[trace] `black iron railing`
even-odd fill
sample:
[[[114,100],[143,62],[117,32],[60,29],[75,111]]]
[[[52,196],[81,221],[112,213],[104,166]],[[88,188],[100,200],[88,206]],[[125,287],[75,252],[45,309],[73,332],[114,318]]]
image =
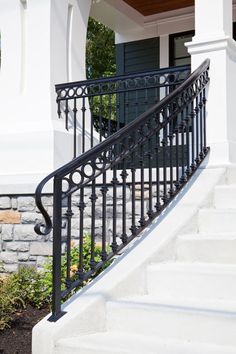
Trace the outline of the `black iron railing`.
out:
[[[151,107],[160,101],[160,99],[166,96],[190,75],[190,66],[181,66],[176,68],[167,68],[149,72],[91,80],[56,85],[58,112],[59,118],[64,118],[66,129],[73,131],[73,158],[89,149],[121,128]]]
[[[208,74],[209,60],[207,60],[172,92],[162,100],[130,123],[99,144],[48,176],[41,182],[36,191],[36,202],[45,219],[45,225],[39,224],[34,227],[37,233],[43,235],[48,234],[53,228],[53,293],[52,316],[50,320],[55,321],[62,315],[61,308],[61,300],[103,267],[106,262],[119,252],[132,240],[152,221],[154,217],[158,216],[189,179],[207,154],[208,150],[206,143],[206,90],[209,80]],[[53,223],[42,204],[42,190],[44,185],[53,178],[53,195],[54,199],[53,216]],[[79,246],[79,255],[77,263],[76,271],[71,278],[71,238],[77,239]],[[84,238],[86,233],[90,236],[89,269],[84,267]],[[66,245],[66,279],[62,282],[61,273],[62,244]],[[101,252],[99,258],[95,258],[95,246],[98,242],[101,246]]]

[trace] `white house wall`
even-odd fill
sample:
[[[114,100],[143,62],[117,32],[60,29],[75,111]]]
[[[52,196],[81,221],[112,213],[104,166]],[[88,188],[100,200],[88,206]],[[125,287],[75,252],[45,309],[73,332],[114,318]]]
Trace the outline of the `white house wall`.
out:
[[[1,122],[0,139],[0,156],[1,164],[0,181],[6,193],[10,193],[11,189],[7,183],[8,178],[15,176],[15,185],[22,176],[39,176],[38,183],[42,175],[46,175],[56,168],[69,161],[72,157],[72,135],[65,130],[64,121],[57,118],[57,112],[55,88],[55,84],[64,82],[81,80],[86,78],[85,69],[85,52],[87,25],[91,2],[90,0],[12,0],[0,0],[1,55],[0,86],[0,118]],[[17,193],[21,193],[20,185]]]

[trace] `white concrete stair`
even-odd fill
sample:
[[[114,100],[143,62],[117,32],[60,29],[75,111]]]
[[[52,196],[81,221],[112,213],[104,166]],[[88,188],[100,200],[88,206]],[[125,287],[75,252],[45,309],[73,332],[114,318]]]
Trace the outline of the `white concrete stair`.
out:
[[[230,235],[236,234],[236,209],[227,209],[203,208],[199,210],[198,217],[198,225],[199,233],[212,234],[232,234]]]
[[[226,209],[236,209],[236,184],[232,184],[234,185],[219,185],[215,187],[214,194],[214,204],[215,208],[221,209],[225,208]]]
[[[76,353],[91,354],[163,354],[235,354],[235,348],[230,346],[222,346],[203,344],[188,341],[170,340],[163,340],[159,339],[155,336],[141,336],[133,333],[117,332],[103,332],[99,333],[84,336],[72,337],[60,340],[57,344],[57,354],[72,354]]]
[[[236,184],[236,165],[233,165],[229,167],[226,172],[225,184],[232,185],[232,184]]]
[[[216,235],[212,234],[185,234],[187,235],[182,235],[177,238],[175,250],[175,257],[176,261],[183,262],[202,262],[207,263],[230,264],[236,264],[236,234],[234,235],[220,234]]]
[[[170,298],[184,300],[195,299],[203,301],[210,300],[214,301],[219,300],[236,301],[236,265],[227,265],[196,263],[170,263],[154,264],[147,267],[147,282],[148,294],[166,299]]]
[[[168,252],[164,249],[139,265],[132,274],[138,281],[134,286],[131,280],[127,281],[126,286],[122,285],[123,292],[107,292],[102,307],[103,314],[101,327],[91,333],[82,331],[78,334],[67,333],[67,338],[60,338],[56,341],[54,354],[236,354],[236,167],[220,178],[217,183],[227,182],[229,184],[212,186],[206,201],[193,211],[188,220],[193,227],[184,227],[176,232],[175,236],[168,245]],[[162,229],[162,233],[155,234],[155,243],[159,236],[165,235],[165,230],[182,216],[182,211],[186,214],[191,206],[192,198],[190,198],[185,208],[175,213],[175,218]],[[121,267],[123,274],[130,269]],[[133,258],[133,262],[130,266],[134,265],[137,258]],[[144,284],[141,293],[139,284]],[[144,254],[140,249],[139,258]],[[116,278],[110,278],[110,283]],[[99,295],[104,290],[99,289]]]
[[[120,331],[138,334],[141,336],[147,336],[152,335],[165,340],[172,339],[212,344],[236,346],[236,301],[230,310],[226,303],[213,303],[212,305],[196,300],[192,301],[163,299],[156,296],[147,295],[140,297],[134,297],[127,299],[120,299],[107,302],[107,331]]]

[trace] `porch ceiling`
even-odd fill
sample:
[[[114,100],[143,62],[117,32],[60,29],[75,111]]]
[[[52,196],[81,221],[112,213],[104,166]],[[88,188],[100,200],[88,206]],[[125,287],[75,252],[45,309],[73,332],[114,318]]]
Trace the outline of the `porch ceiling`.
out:
[[[174,10],[194,5],[194,0],[141,0],[124,0],[128,5],[132,7],[140,13],[145,16],[147,16],[163,12],[168,11]]]

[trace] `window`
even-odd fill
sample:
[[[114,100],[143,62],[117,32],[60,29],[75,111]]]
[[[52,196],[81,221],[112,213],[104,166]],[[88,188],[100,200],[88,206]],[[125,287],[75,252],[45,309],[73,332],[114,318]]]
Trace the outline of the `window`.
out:
[[[194,36],[194,31],[188,31],[190,32],[179,33],[173,34],[169,36],[169,65],[172,66],[177,66],[190,64],[190,56],[184,44],[184,43],[192,41],[192,37]]]

